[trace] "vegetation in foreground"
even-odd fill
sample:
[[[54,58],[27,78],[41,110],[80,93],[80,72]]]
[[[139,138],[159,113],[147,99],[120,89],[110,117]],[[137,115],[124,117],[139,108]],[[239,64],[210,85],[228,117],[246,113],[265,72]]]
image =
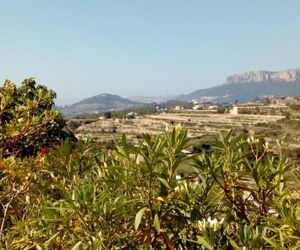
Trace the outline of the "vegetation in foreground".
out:
[[[115,150],[106,149],[91,141],[74,141],[67,139],[58,144],[58,140],[50,141],[47,150],[43,140],[52,138],[50,133],[36,138],[33,151],[20,154],[18,150],[2,150],[2,156],[0,160],[0,199],[1,205],[0,236],[1,248],[6,249],[244,249],[300,249],[300,205],[298,191],[293,183],[299,181],[300,174],[283,156],[280,142],[276,148],[276,152],[252,136],[245,138],[230,133],[221,133],[211,149],[192,155],[186,155],[184,150],[188,145],[187,131],[177,126],[160,135],[151,136],[144,133],[138,146],[129,143],[124,135]],[[3,120],[3,114],[10,115],[9,109],[1,107],[1,114],[3,135],[7,134],[14,138],[23,138],[15,141],[17,148],[23,149],[19,143],[24,139],[32,142],[21,128],[14,134],[10,134],[7,128],[11,121],[22,122],[17,120]],[[193,175],[180,176],[177,171],[180,166],[192,166],[195,170]],[[46,118],[33,125],[30,115],[27,121],[29,125],[45,128]],[[1,94],[1,102],[5,101],[6,94]],[[31,101],[34,107],[39,99]]]
[[[1,244],[4,249],[163,249],[295,249],[300,248],[299,227],[300,222],[299,213],[300,205],[296,190],[287,184],[285,174],[291,166],[281,157],[280,144],[277,156],[270,152],[266,144],[262,145],[253,137],[245,139],[235,137],[231,134],[221,134],[213,150],[190,156],[182,152],[188,141],[185,130],[174,128],[164,134],[156,136],[143,135],[143,139],[138,147],[129,144],[124,136],[122,143],[112,152],[98,147],[90,142],[64,143],[51,149],[46,155],[39,154],[35,157],[19,158],[14,157],[2,158],[0,163],[1,171]],[[180,164],[190,163],[191,157],[197,173],[193,176],[178,176],[176,170]]]

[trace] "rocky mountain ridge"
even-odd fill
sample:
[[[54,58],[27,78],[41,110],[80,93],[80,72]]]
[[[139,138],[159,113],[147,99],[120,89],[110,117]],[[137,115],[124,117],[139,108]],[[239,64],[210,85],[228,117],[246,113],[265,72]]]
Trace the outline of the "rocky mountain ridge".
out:
[[[300,69],[290,69],[292,70],[276,71],[278,72],[272,71],[254,71],[246,72],[239,74],[232,75],[226,78],[225,84],[242,83],[256,82],[273,81],[288,82],[292,82],[297,80],[300,79]]]
[[[251,101],[257,97],[261,98],[273,96],[277,97],[284,96],[300,96],[300,69],[289,69],[291,70],[277,71],[276,72],[270,71],[252,71],[234,75],[227,77],[224,83],[220,85],[211,88],[201,89],[191,92],[190,94],[178,96],[177,99],[185,101],[212,102],[224,102],[231,103],[236,101],[236,100],[244,102]]]
[[[88,113],[95,113],[114,110],[122,110],[137,106],[143,105],[150,102],[165,102],[169,99],[187,102],[196,101],[200,102],[227,103],[232,103],[236,101],[244,102],[251,101],[257,97],[261,98],[273,96],[277,97],[284,96],[300,96],[300,69],[292,69],[288,70],[273,72],[275,71],[252,71],[234,75],[227,77],[224,83],[210,88],[196,90],[186,95],[174,96],[159,97],[138,97],[130,99],[123,98],[117,95],[107,94],[102,94],[94,96],[60,109],[66,116],[73,116],[77,114]]]

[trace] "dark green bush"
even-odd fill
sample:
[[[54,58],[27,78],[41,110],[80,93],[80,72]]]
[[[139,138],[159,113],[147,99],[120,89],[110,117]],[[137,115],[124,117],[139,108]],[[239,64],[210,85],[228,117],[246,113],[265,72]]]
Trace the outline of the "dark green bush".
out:
[[[57,110],[53,109],[56,95],[52,90],[48,90],[44,85],[37,85],[34,79],[30,78],[23,81],[19,88],[18,86],[7,80],[0,89],[0,146],[3,155],[6,156],[14,155],[20,157],[28,156],[36,154],[41,148],[48,147],[59,142],[62,139],[71,138],[76,139],[71,132],[65,129],[66,125],[63,116]]]

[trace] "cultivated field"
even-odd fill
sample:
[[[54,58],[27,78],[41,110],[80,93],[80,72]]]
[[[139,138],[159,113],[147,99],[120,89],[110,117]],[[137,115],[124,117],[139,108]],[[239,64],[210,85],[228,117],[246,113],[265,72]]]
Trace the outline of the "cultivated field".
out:
[[[164,113],[153,115],[139,116],[133,119],[106,119],[83,125],[76,130],[77,137],[91,137],[103,142],[113,140],[119,139],[122,134],[125,134],[130,140],[135,141],[139,139],[142,133],[157,134],[164,131],[171,125],[182,124],[180,125],[188,130],[188,136],[191,138],[199,138],[205,135],[213,135],[220,132],[221,130],[238,129],[243,129],[259,131],[265,129],[266,124],[272,123],[285,117],[282,116],[252,115],[213,114],[197,112],[193,112]]]

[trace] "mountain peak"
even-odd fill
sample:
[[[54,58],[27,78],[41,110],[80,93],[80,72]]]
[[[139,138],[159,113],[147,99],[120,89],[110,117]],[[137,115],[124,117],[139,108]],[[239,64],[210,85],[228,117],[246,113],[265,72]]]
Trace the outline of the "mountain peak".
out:
[[[181,96],[178,99],[188,101],[195,100],[199,102],[211,101],[212,102],[233,102],[237,100],[244,102],[253,100],[255,97],[263,98],[267,96],[274,96],[278,97],[283,96],[300,96],[300,69],[289,69],[291,70],[275,71],[252,71],[234,75],[228,77],[224,83],[210,88],[197,90],[187,95]]]
[[[272,82],[292,82],[297,80],[300,79],[300,69],[289,69],[291,70],[277,71],[255,71],[245,72],[240,74],[232,75],[226,78],[225,84],[240,83],[259,82],[263,82],[267,81]]]

